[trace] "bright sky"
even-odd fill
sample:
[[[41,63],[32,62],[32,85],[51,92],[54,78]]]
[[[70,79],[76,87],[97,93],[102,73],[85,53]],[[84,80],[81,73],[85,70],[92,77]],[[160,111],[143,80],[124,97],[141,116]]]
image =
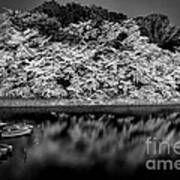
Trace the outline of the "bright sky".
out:
[[[180,26],[180,0],[76,0],[76,2],[80,2],[82,4],[93,4],[100,5],[111,10],[115,10],[117,11],[126,13],[129,16],[135,16],[147,14],[154,12],[155,13],[162,13],[168,15],[171,20],[172,23]],[[3,6],[14,9],[31,9],[36,6],[42,3],[45,0],[0,0],[0,7],[4,7]],[[58,2],[63,3],[73,1],[71,0],[57,0]]]

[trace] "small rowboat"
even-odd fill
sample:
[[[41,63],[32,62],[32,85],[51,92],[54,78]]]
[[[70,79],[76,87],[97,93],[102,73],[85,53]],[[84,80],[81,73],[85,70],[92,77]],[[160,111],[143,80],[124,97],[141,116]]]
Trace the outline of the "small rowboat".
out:
[[[13,151],[13,146],[12,145],[4,144],[0,144],[0,160],[4,160],[8,158],[10,155],[11,157],[11,155]]]
[[[0,128],[2,128],[8,125],[7,124],[7,123],[0,122]]]
[[[14,125],[10,126],[6,126],[5,128],[3,128],[1,135],[2,138],[10,138],[19,137],[32,134],[33,130],[33,126],[29,125]]]
[[[12,153],[13,150],[13,146],[12,145],[4,144],[0,144],[0,151],[2,155],[6,155]]]

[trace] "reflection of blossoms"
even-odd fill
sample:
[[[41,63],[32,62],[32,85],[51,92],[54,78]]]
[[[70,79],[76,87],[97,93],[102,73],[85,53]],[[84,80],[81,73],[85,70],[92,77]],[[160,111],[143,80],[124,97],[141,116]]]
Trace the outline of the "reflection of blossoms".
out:
[[[58,173],[65,168],[79,172],[85,172],[82,170],[87,170],[91,174],[94,169],[103,171],[103,173],[111,175],[121,175],[129,168],[127,172],[133,172],[137,168],[145,165],[147,158],[152,158],[156,160],[165,154],[164,148],[168,147],[170,152],[172,147],[179,139],[178,127],[179,123],[179,113],[168,113],[145,117],[127,116],[123,117],[119,115],[101,114],[57,114],[58,122],[47,127],[44,131],[43,139],[40,142],[38,146],[34,146],[30,151],[31,157],[25,166],[23,163],[23,168],[28,171],[28,166],[32,171],[32,167],[38,173],[42,173],[38,168],[45,170],[44,173],[51,167],[58,167]],[[163,143],[162,148],[162,154],[154,153],[154,144]],[[148,144],[146,141],[151,135],[155,139],[149,139]],[[147,149],[147,145],[149,145],[149,149]],[[170,153],[171,156],[175,155]]]

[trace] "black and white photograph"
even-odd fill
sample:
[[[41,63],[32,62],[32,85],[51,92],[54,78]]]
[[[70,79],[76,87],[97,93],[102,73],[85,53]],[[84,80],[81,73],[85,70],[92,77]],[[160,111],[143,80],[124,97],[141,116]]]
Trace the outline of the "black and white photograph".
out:
[[[84,180],[132,180],[179,179],[180,175],[180,0],[31,0],[0,0],[0,180],[38,180],[42,179],[61,180],[73,179]]]

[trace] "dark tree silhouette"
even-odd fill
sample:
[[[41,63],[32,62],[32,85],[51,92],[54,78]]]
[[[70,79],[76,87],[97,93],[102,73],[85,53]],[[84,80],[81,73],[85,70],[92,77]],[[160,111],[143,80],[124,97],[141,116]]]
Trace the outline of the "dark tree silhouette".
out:
[[[116,22],[120,22],[128,18],[127,17],[127,16],[121,13],[114,12],[110,12],[106,9],[94,5],[90,6],[83,6],[79,4],[72,2],[73,3],[68,3],[65,5],[61,5],[56,2],[57,1],[51,0],[53,1],[47,1],[43,3],[43,4],[32,10],[32,12],[39,12],[47,14],[50,17],[56,17],[61,23],[63,27],[67,26],[71,23],[76,23],[80,21],[86,21],[91,19],[95,19],[99,20],[99,19],[112,21]]]
[[[140,26],[141,34],[145,36],[149,37],[150,42],[158,44],[161,48],[166,49],[173,51],[175,51],[176,48],[180,46],[180,30],[179,28],[175,26],[171,26],[169,19],[167,16],[160,14],[151,14],[145,17],[139,17],[135,18],[136,21],[139,26]]]

